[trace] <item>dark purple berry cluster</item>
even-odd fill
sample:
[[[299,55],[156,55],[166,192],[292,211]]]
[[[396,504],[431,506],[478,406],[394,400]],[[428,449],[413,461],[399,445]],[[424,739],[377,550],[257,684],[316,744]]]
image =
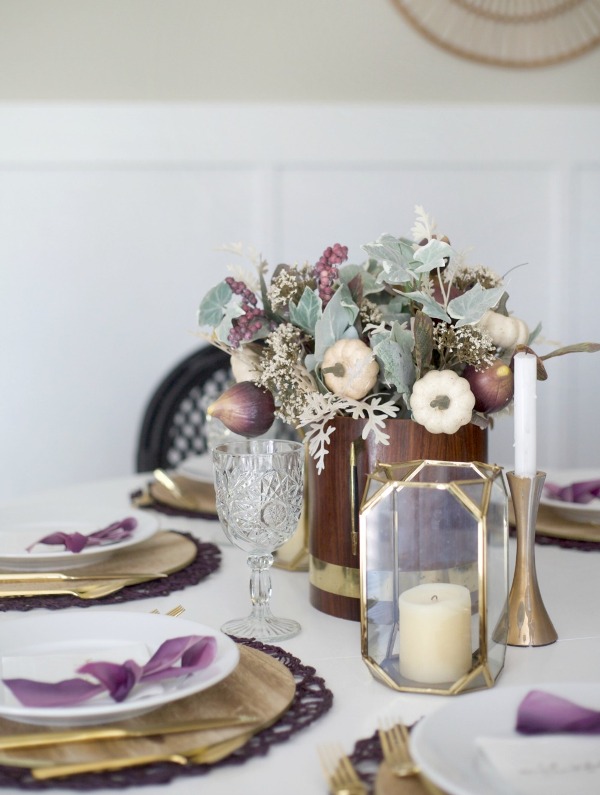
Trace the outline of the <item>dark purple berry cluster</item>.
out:
[[[325,249],[325,250],[314,267],[314,274],[317,284],[319,294],[324,306],[328,303],[333,294],[333,285],[338,276],[338,269],[336,266],[347,260],[348,256],[348,248],[337,243]]]
[[[256,332],[262,328],[265,317],[263,311],[257,307],[257,298],[254,292],[250,290],[244,282],[238,281],[228,276],[225,280],[231,289],[233,293],[242,297],[241,307],[244,313],[233,320],[231,329],[228,336],[228,340],[233,348],[237,348],[241,342],[251,340],[254,336]]]

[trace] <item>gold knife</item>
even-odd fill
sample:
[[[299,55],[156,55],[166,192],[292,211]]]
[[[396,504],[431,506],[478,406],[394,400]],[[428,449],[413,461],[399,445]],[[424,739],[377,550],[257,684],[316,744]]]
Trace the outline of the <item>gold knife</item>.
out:
[[[228,756],[248,741],[256,731],[250,731],[229,739],[217,742],[213,744],[196,748],[168,754],[161,754],[100,760],[89,762],[36,766],[31,771],[32,777],[37,780],[45,780],[93,772],[113,771],[160,762],[171,762],[182,765],[193,764],[213,764]]]
[[[135,578],[163,578],[169,576],[164,573],[129,572],[110,574],[76,574],[72,575],[56,572],[24,572],[20,573],[0,573],[0,585],[23,582],[38,582],[42,583],[46,582],[67,581],[71,582],[76,581],[117,580]]]
[[[194,721],[168,725],[153,725],[140,729],[131,729],[116,727],[99,727],[53,731],[44,731],[11,735],[0,736],[0,749],[5,750],[49,746],[61,744],[113,739],[129,739],[198,731],[203,731],[255,723],[259,720],[251,716],[241,715],[237,716],[208,718]]]

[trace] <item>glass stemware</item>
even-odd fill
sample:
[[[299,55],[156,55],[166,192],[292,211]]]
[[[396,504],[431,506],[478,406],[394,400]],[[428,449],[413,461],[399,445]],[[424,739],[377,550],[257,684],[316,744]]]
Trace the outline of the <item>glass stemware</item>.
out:
[[[293,637],[300,631],[300,625],[296,620],[274,617],[270,608],[271,586],[270,568],[273,562],[272,552],[288,541],[297,528],[303,501],[304,479],[304,445],[298,442],[274,439],[255,439],[218,445],[212,450],[214,468],[217,512],[224,530],[231,543],[247,553],[247,563],[251,570],[250,589],[252,609],[248,617],[228,621],[221,628],[226,634],[265,641],[280,640]]]

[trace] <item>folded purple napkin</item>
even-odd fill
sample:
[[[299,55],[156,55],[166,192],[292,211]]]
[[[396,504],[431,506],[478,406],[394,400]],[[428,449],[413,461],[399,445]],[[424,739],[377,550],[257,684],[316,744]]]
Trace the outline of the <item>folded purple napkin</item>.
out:
[[[78,532],[68,533],[59,531],[48,535],[38,540],[29,546],[25,551],[30,552],[37,544],[58,545],[63,545],[66,550],[76,553],[89,546],[98,546],[121,541],[130,537],[137,526],[137,520],[131,516],[120,521],[115,522],[104,528],[85,535]]]
[[[567,732],[574,733],[600,734],[600,711],[582,707],[566,699],[546,692],[534,690],[527,694],[519,706],[517,717],[517,731],[524,734],[563,733]]]
[[[28,679],[3,679],[4,683],[25,707],[62,707],[76,705],[106,691],[114,701],[122,702],[136,684],[154,682],[189,674],[207,667],[212,663],[216,654],[216,640],[214,636],[199,636],[193,635],[174,638],[163,642],[147,663],[141,666],[131,659],[119,664],[108,662],[90,662],[78,668],[76,673],[86,674],[97,681],[81,678],[68,679],[55,683],[40,682]]]
[[[545,489],[547,494],[550,498],[562,501],[575,503],[586,504],[597,498],[600,498],[600,480],[590,480],[586,481],[577,482],[562,487],[556,484],[550,483],[545,483]]]

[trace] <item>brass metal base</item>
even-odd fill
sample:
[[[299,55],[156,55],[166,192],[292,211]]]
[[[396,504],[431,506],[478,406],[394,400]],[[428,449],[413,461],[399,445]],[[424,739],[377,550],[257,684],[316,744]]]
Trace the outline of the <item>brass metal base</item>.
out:
[[[538,471],[534,478],[516,476],[514,472],[508,472],[507,477],[513,502],[517,534],[517,552],[514,577],[509,596],[508,623],[508,644],[512,646],[539,646],[548,645],[558,640],[558,635],[547,612],[540,593],[535,566],[535,531],[538,508],[546,473]]]

